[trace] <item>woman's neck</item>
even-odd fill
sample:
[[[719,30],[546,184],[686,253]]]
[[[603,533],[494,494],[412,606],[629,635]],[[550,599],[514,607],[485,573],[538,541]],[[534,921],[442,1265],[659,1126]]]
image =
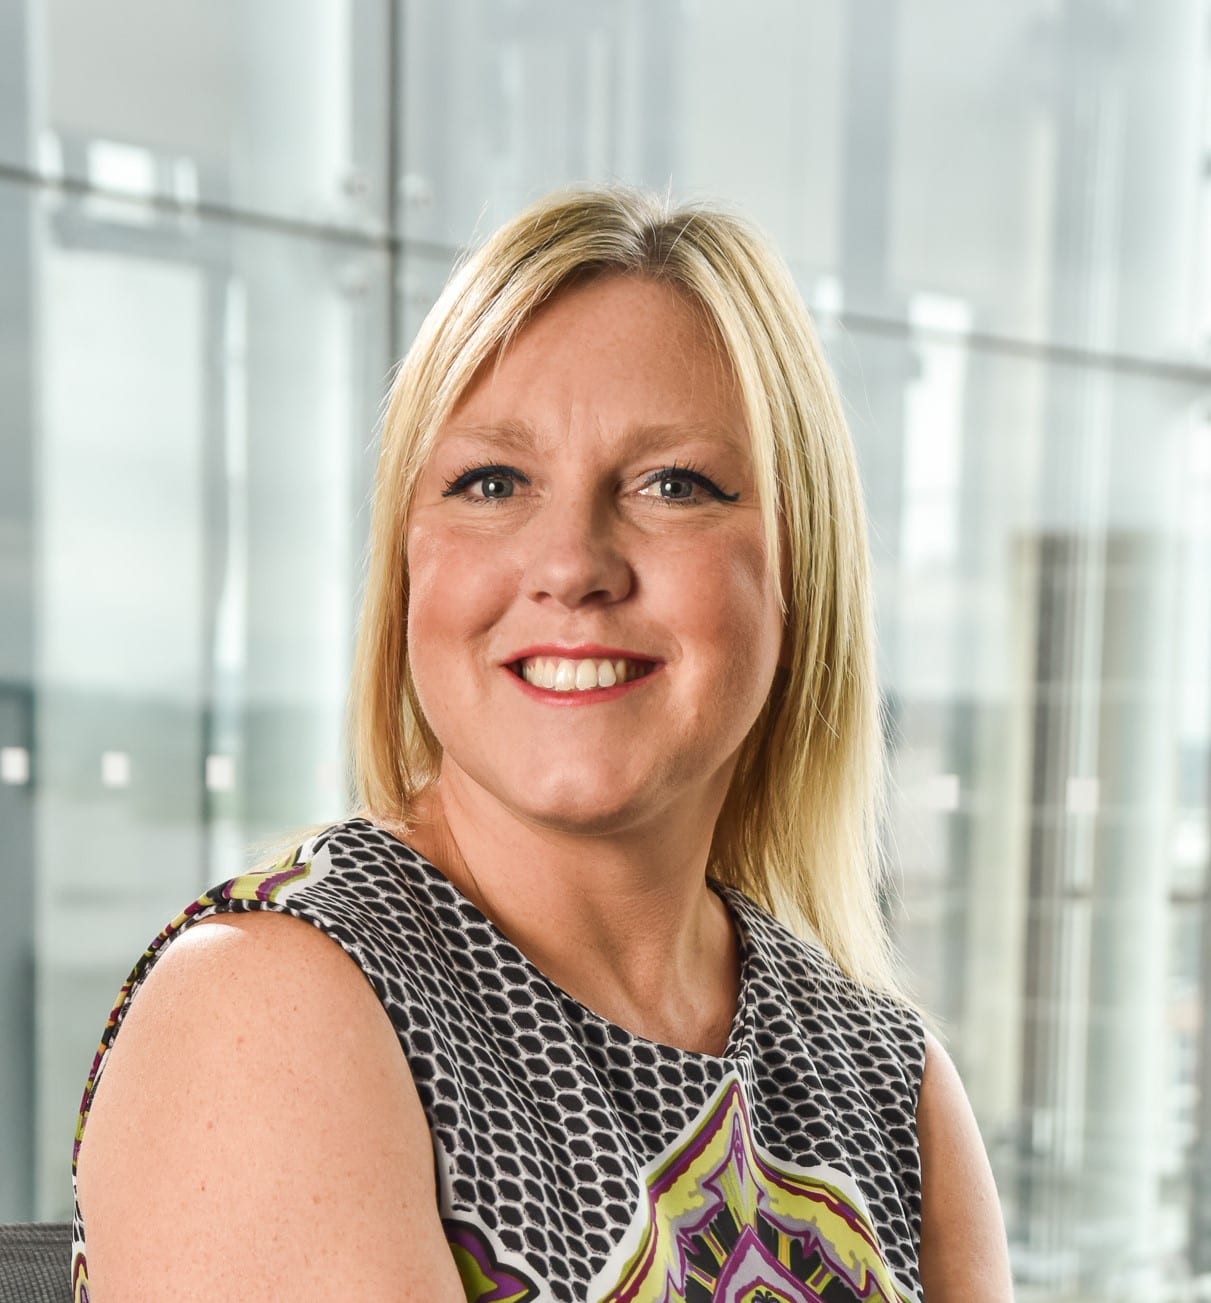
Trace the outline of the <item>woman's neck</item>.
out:
[[[597,1014],[644,1038],[706,1053],[721,1053],[733,1019],[739,988],[740,947],[727,906],[706,884],[705,869],[714,819],[705,812],[671,812],[658,829],[586,836],[534,826],[490,804],[485,794],[466,783],[448,779],[428,789],[417,803],[417,817],[406,826],[388,828],[434,864],[550,980]]]

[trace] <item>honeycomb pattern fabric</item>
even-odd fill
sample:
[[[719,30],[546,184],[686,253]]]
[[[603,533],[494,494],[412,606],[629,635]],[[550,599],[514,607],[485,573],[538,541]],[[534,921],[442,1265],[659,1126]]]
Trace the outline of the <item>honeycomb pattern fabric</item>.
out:
[[[914,1113],[924,1065],[924,1036],[919,1017],[889,999],[866,995],[846,979],[821,949],[800,940],[734,888],[713,884],[732,914],[742,945],[741,994],[724,1055],[704,1055],[646,1041],[602,1019],[546,979],[434,866],[365,819],[352,819],[326,830],[269,871],[238,876],[195,901],[155,939],[120,992],[86,1087],[77,1128],[76,1152],[108,1052],[131,1000],[159,953],[187,926],[214,913],[275,909],[305,919],[332,937],[360,966],[393,1022],[432,1131],[444,1228],[470,1303],[705,1303],[919,1303],[920,1165]],[[85,1229],[76,1203],[72,1281],[78,1303],[88,1298]]]

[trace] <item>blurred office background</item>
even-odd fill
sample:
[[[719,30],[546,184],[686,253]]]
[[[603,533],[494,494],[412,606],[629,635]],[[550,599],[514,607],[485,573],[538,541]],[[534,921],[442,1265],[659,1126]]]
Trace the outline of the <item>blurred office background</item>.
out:
[[[0,29],[0,1220],[67,1217],[74,1111],[110,1001],[137,953],[186,900],[243,865],[249,842],[343,813],[341,729],[379,407],[390,372],[461,249],[535,195],[567,180],[615,178],[731,202],[766,228],[790,260],[841,377],[869,493],[897,791],[893,833],[904,884],[895,924],[921,1000],[942,1016],[994,1160],[1022,1300],[1157,1303],[1211,1298],[1211,899],[1207,891],[1211,734],[1211,1],[1185,0],[263,0],[4,0]]]

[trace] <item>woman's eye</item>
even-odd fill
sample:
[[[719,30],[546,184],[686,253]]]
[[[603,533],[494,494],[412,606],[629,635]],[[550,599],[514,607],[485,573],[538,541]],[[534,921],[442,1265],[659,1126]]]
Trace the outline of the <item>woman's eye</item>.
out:
[[[468,468],[446,483],[442,493],[443,498],[461,496],[473,501],[498,501],[512,497],[516,483],[526,483],[525,478],[511,468],[498,466]],[[469,491],[478,486],[478,492]]]
[[[701,490],[718,501],[737,501],[739,494],[727,494],[701,472],[675,467],[662,469],[651,476],[640,491],[643,495],[657,497],[664,502],[692,504],[701,501],[698,491]]]
[[[696,487],[694,483],[685,477],[673,476],[665,476],[658,482],[660,495],[669,500],[683,500],[692,498]]]
[[[478,482],[481,487],[481,495],[488,498],[502,498],[511,496],[513,489],[513,481],[502,475],[486,475]]]

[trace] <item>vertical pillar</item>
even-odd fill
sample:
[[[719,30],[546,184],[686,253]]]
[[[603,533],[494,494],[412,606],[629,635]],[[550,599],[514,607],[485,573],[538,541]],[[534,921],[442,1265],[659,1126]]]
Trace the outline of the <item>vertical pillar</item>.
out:
[[[1201,1025],[1199,1031],[1197,1079],[1199,1083],[1198,1103],[1195,1117],[1196,1132],[1190,1155],[1191,1197],[1188,1230],[1190,1273],[1197,1278],[1211,1274],[1211,864],[1205,854],[1203,893],[1201,913],[1201,952],[1200,957]],[[1211,786],[1204,798],[1211,807]]]
[[[1039,511],[1057,572],[1040,590],[1039,663],[1050,660],[1054,672],[1040,675],[1035,718],[1035,775],[1025,1002],[1022,1102],[1028,1145],[1019,1197],[1027,1223],[1026,1252],[1055,1265],[1055,1285],[1081,1288],[1083,1297],[1107,1297],[1110,1289],[1147,1293],[1178,1246],[1161,1238],[1161,1126],[1168,882],[1167,813],[1173,785],[1168,670],[1176,619],[1173,492],[1180,420],[1188,397],[1115,365],[1115,352],[1163,353],[1174,339],[1189,338],[1187,269],[1193,248],[1183,214],[1194,209],[1198,91],[1205,69],[1203,21],[1196,3],[1143,8],[1110,0],[1068,0],[1057,17],[1055,67],[1063,71],[1051,88],[1055,149],[1051,339],[1109,355],[1101,365],[1050,366]]]
[[[1173,557],[1162,536],[1120,532],[1108,538],[1098,718],[1098,800],[1089,919],[1088,1020],[1080,1197],[1080,1242],[1087,1247],[1080,1275],[1092,1298],[1125,1279],[1140,1281],[1161,1269],[1161,1241],[1158,1230],[1166,948],[1170,803],[1174,780],[1170,671],[1176,620]],[[1164,443],[1158,439],[1154,450],[1163,457]]]
[[[1112,392],[1110,377],[1095,367],[1068,370],[1055,365],[1048,371],[1039,484],[1040,537],[1037,578],[1037,628],[1034,682],[1022,1039],[1021,1124],[1016,1237],[1055,1287],[1072,1284],[1070,1255],[1079,1209],[1071,1195],[1081,1171],[1083,1045],[1089,862],[1087,816],[1071,820],[1066,806],[1070,780],[1095,776],[1096,712],[1089,692],[1096,690],[1105,517],[1106,420]],[[1094,348],[1107,345],[1110,323],[1106,295],[1118,248],[1120,193],[1110,181],[1120,162],[1118,61],[1113,57],[1115,22],[1111,0],[1066,0],[1051,32],[1059,74],[1048,88],[1055,141],[1049,339]]]
[[[0,576],[0,747],[22,747],[30,757],[31,781],[36,777],[32,753],[33,595],[34,427],[33,376],[33,219],[39,191],[31,187],[0,183],[0,247],[4,250],[0,289],[0,392],[4,397],[4,437],[0,439],[0,528],[3,532],[5,561]],[[5,1046],[0,1065],[0,1222],[32,1217],[34,1080],[34,972],[35,848],[30,784],[0,781],[0,880],[3,884],[3,907],[0,911],[0,1038]],[[0,156],[7,160],[27,158],[30,144],[29,91],[29,12],[24,0],[0,6]]]
[[[894,131],[897,106],[897,62],[901,15],[900,0],[854,0],[844,6],[842,49],[845,67],[843,81],[839,262],[844,308],[901,322],[907,318],[906,306],[892,283],[891,252],[894,163]],[[875,342],[863,355],[864,401],[869,413],[863,432],[862,460],[881,469],[871,488],[884,487],[889,497],[868,502],[884,538],[901,538],[905,389],[912,377],[912,355],[898,336],[889,343]],[[883,681],[894,694],[899,668],[894,621],[886,621],[880,636]],[[897,600],[890,573],[880,574],[878,553],[874,580],[879,608],[894,611]],[[894,695],[889,710],[894,722],[896,703]]]
[[[1019,549],[1024,593],[1032,592],[1035,632],[1031,690],[1028,699],[1032,725],[1028,757],[1029,824],[1027,846],[1027,898],[1024,963],[1021,1101],[1022,1125],[1016,1197],[1017,1219],[1010,1232],[1036,1263],[1053,1268],[1071,1241],[1072,1206],[1065,1194],[1065,1159],[1063,1138],[1080,1125],[1072,1099],[1071,1050],[1080,1043],[1079,992],[1074,991],[1074,921],[1082,908],[1071,890],[1075,874],[1065,804],[1068,778],[1080,771],[1081,645],[1087,619],[1081,599],[1087,581],[1083,541],[1068,532],[1046,531],[1033,546]]]

